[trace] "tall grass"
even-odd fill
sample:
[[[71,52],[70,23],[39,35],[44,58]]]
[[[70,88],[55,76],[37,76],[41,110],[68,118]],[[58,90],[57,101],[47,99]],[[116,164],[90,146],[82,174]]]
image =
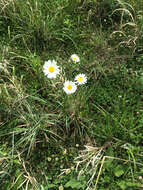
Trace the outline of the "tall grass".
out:
[[[119,41],[118,46],[121,47],[125,47],[130,49],[133,55],[134,54],[135,54],[142,51],[142,49],[139,49],[140,45],[139,46],[141,39],[142,31],[140,27],[142,27],[142,23],[141,25],[137,24],[139,23],[141,18],[142,18],[142,11],[140,11],[134,8],[130,3],[118,0],[117,1],[118,5],[119,3],[120,8],[115,9],[112,14],[114,15],[117,12],[121,12],[120,24],[118,28],[118,30],[114,31],[111,35],[111,37],[115,36],[117,37]]]
[[[28,155],[33,147],[37,145],[36,144],[40,139],[38,141],[38,136],[41,136],[47,140],[48,141],[49,137],[51,142],[52,139],[60,138],[60,137],[56,132],[52,126],[56,126],[58,123],[58,119],[55,113],[44,113],[44,108],[47,103],[46,100],[42,99],[34,94],[30,95],[26,93],[24,89],[24,86],[21,75],[20,81],[16,76],[14,67],[10,66],[9,62],[8,61],[4,59],[1,63],[1,70],[3,74],[1,75],[1,79],[3,83],[1,85],[1,107],[2,117],[5,118],[4,121],[5,125],[7,125],[6,129],[1,130],[1,136],[6,135],[11,135],[13,134],[17,140],[17,142],[14,146],[23,146],[23,151],[25,151],[24,147],[28,146]]]
[[[141,55],[142,49],[141,43],[142,27],[142,11],[134,1],[129,2],[118,0],[111,0],[110,3],[104,0],[100,1],[79,1],[65,0],[59,1],[55,0],[45,1],[16,0],[10,1],[0,0],[0,35],[1,42],[0,47],[0,145],[0,183],[3,184],[3,189],[45,189],[72,188],[78,189],[79,183],[83,189],[88,188],[98,189],[96,187],[103,189],[108,188],[115,189],[142,188],[142,183],[139,178],[142,174],[142,170],[140,166],[142,165],[142,123],[143,112],[142,107],[142,59]],[[65,80],[74,80],[75,76],[80,73],[85,73],[87,76],[87,84],[81,86],[75,94],[67,95],[63,90],[63,84]],[[48,79],[43,72],[43,63],[49,59],[55,59],[61,69],[60,75],[54,80]],[[80,57],[82,63],[78,64],[71,63],[69,58],[72,53],[77,53]],[[60,167],[65,171],[70,171],[69,175],[65,172],[65,178],[56,178],[61,174]],[[101,10],[104,10],[104,16],[100,19]],[[74,164],[77,164],[77,170],[73,169]],[[82,150],[84,146],[87,150]],[[66,170],[66,166],[71,169]],[[137,60],[135,56],[139,56]]]
[[[6,3],[2,1],[1,4],[2,7],[1,12],[4,18],[5,24],[8,25],[8,32],[13,44],[18,42],[19,46],[23,46],[30,51],[32,50],[37,51],[41,51],[46,48],[56,48],[56,46],[61,47],[57,44],[65,43],[67,40],[73,48],[77,48],[77,43],[79,36],[79,32],[75,29],[80,27],[81,23],[77,21],[80,19],[81,15],[78,15],[78,11],[76,14],[76,7],[79,3],[75,1],[68,1],[64,0],[59,2],[55,1],[30,1],[26,0],[24,1],[9,1]],[[73,31],[76,30],[77,32]]]

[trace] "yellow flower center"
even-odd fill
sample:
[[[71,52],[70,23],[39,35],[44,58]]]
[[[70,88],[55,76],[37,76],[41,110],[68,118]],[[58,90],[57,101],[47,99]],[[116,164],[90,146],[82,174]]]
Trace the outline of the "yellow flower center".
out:
[[[71,90],[72,89],[72,85],[69,84],[67,87],[68,90]]]
[[[49,67],[49,72],[52,73],[55,71],[55,68],[52,66]]]
[[[83,77],[79,77],[78,80],[78,82],[82,82],[83,81]]]
[[[75,61],[78,59],[75,57],[72,59]]]

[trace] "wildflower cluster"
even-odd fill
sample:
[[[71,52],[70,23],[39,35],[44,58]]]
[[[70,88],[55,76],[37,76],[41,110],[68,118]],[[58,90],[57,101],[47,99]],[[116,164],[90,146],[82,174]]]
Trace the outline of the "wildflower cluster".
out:
[[[87,82],[87,78],[85,74],[81,73],[83,74],[79,74],[76,76],[74,81],[70,81],[68,80],[64,82],[64,85],[63,90],[67,93],[65,94],[70,94],[74,93],[77,89],[78,84],[79,85],[82,85],[86,83]],[[57,76],[60,72],[61,71],[55,60],[50,60],[46,61],[43,67],[43,71],[46,76],[51,79],[52,78],[56,78]],[[70,59],[75,63],[81,64],[80,63],[80,59],[76,54],[72,54],[74,55],[71,55]]]

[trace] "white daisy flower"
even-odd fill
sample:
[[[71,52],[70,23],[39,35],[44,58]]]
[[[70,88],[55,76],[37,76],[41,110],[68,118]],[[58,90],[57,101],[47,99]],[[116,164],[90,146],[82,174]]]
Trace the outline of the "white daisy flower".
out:
[[[85,84],[87,82],[87,78],[85,74],[78,74],[75,78],[76,83],[79,85]]]
[[[47,60],[49,61],[46,61],[43,67],[43,71],[45,75],[49,78],[56,78],[56,75],[59,74],[60,70],[59,71],[59,66],[57,66],[57,62],[54,60],[50,61],[52,60]]]
[[[64,84],[63,90],[68,94],[70,94],[74,93],[77,89],[77,87],[75,83],[71,81],[66,81]]]
[[[80,59],[76,54],[72,54],[74,55],[71,55],[71,60],[76,63],[80,63]]]

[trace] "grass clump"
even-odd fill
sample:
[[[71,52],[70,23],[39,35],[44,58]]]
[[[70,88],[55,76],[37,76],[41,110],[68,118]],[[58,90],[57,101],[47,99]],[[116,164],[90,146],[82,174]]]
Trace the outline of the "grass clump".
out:
[[[143,188],[142,153],[142,139],[143,110],[142,106],[143,78],[142,63],[143,59],[141,43],[142,39],[142,8],[139,1],[125,1],[121,0],[101,1],[73,1],[69,0],[37,1],[7,1],[1,0],[0,25],[0,108],[0,184],[2,190],[9,189],[15,190],[20,189],[52,190],[73,189],[84,189],[88,190],[105,189],[139,189]]]

